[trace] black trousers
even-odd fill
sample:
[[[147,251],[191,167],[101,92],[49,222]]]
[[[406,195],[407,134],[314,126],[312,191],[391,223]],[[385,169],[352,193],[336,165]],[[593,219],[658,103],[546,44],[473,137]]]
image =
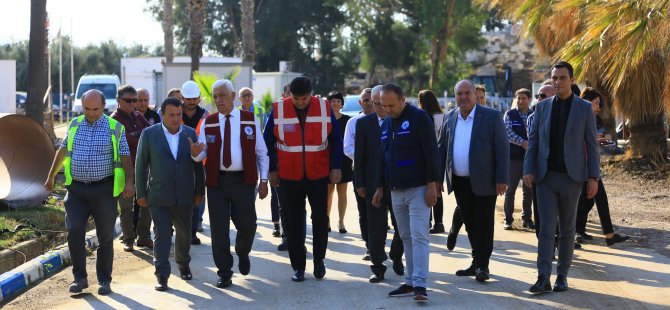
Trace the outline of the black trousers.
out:
[[[305,220],[306,212],[306,203],[305,199],[308,199],[311,209],[311,213],[313,240],[313,253],[315,261],[324,260],[328,241],[328,226],[329,220],[327,212],[327,188],[329,181],[329,177],[317,180],[311,180],[305,179],[298,181],[293,181],[280,179],[280,185],[278,188],[280,192],[280,204],[282,208],[286,213],[289,256],[293,270],[305,270],[306,261],[305,242],[305,234],[306,224]]]
[[[477,196],[472,191],[470,178],[454,176],[452,180],[456,200],[460,210],[473,251],[473,265],[478,268],[488,269],[490,257],[493,249],[494,225],[494,216],[496,196]]]
[[[436,205],[431,208],[430,222],[434,219],[435,223],[435,225],[439,224],[443,224],[443,214],[444,212],[443,199],[442,197],[438,197]]]
[[[252,247],[257,226],[256,221],[255,199],[256,191],[255,185],[243,185],[243,174],[233,175],[219,174],[218,178],[219,182],[219,187],[207,187],[208,207],[209,211],[213,256],[218,276],[229,280],[232,276],[233,259],[230,249],[230,225],[231,219],[237,231],[235,243],[235,251],[239,258],[248,256]]]
[[[113,244],[114,227],[117,216],[117,198],[113,196],[113,178],[109,177],[98,182],[86,184],[75,181],[67,187],[67,194],[64,200],[64,204],[66,213],[65,222],[68,233],[67,240],[73,267],[72,272],[76,280],[87,278],[85,241],[86,227],[89,217],[93,217],[95,223],[98,242],[96,261],[96,274],[99,282],[111,282],[114,251]]]
[[[275,187],[270,186],[271,194],[271,219],[273,223],[274,223],[280,222],[280,218],[279,207],[280,209],[279,203],[279,199],[277,195],[277,191]]]
[[[366,198],[361,197],[356,190],[354,186],[354,192],[357,204],[358,211],[359,217],[359,224],[362,238],[365,242],[366,249],[369,249],[369,241],[368,234],[369,230],[368,225],[368,215]],[[390,193],[389,196],[390,198]]]
[[[367,206],[366,209],[368,244],[372,266],[371,267],[372,272],[376,274],[383,274],[387,269],[383,262],[387,259],[385,247],[388,227],[388,214],[390,210],[393,225],[396,226],[395,219],[392,209],[391,197],[389,191],[384,191],[384,196],[379,207],[372,206],[372,195],[366,195],[365,201]],[[392,260],[396,260],[401,259],[404,251],[402,242],[396,227],[393,237],[389,254]]]
[[[461,214],[460,207],[457,205],[454,210],[454,212],[452,216],[452,223],[451,227],[449,231],[450,234],[458,235],[461,228],[462,228],[463,224],[463,219]]]
[[[605,235],[614,232],[613,226],[610,215],[607,195],[601,178],[598,181],[598,191],[594,198],[589,199],[586,194],[587,188],[586,183],[584,184],[578,206],[578,210],[576,222],[576,232],[580,233],[584,233],[586,228],[586,224],[589,212],[591,211],[595,203],[597,208],[602,230]]]

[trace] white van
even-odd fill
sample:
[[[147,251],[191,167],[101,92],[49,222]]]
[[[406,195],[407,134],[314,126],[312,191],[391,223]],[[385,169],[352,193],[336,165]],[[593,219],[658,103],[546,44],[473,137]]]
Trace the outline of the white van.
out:
[[[105,113],[109,114],[113,112],[117,109],[116,93],[120,85],[120,78],[116,75],[85,75],[80,78],[77,88],[74,102],[72,106],[72,110],[76,115],[83,114],[83,109],[81,100],[82,94],[91,89],[96,89],[102,92],[106,98],[105,109]]]

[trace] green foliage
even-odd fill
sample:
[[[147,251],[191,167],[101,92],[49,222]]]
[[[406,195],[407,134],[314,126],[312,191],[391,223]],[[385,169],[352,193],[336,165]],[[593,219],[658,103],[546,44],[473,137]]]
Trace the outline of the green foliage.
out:
[[[27,219],[39,229],[54,231],[65,231],[65,211],[63,205],[46,205],[41,207],[13,210],[9,210],[0,212],[0,230],[5,229],[14,230],[19,224],[26,224],[22,219]],[[13,234],[7,233],[0,235],[0,248],[6,248],[26,240],[32,239],[37,237],[36,233],[32,230],[31,229],[20,230]]]
[[[208,106],[212,104],[212,85],[219,79],[216,74],[212,73],[197,71],[193,73],[193,79],[199,87],[201,95],[202,105]],[[227,79],[231,81],[234,81],[240,73],[241,69],[238,65],[229,73],[224,75],[222,79]]]
[[[273,104],[274,102],[272,94],[269,91],[265,93],[261,99],[260,102],[261,107],[265,109],[265,111],[269,111],[273,110]]]

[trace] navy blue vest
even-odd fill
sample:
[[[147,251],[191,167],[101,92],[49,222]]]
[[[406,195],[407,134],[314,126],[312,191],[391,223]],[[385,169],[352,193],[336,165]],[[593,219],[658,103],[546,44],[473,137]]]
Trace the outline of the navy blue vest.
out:
[[[528,139],[526,127],[527,125],[523,120],[518,109],[512,109],[506,112],[512,123],[512,130],[518,135],[523,138],[527,140]],[[525,150],[521,147],[515,144],[510,143],[510,159],[515,160],[523,160],[525,156]]]

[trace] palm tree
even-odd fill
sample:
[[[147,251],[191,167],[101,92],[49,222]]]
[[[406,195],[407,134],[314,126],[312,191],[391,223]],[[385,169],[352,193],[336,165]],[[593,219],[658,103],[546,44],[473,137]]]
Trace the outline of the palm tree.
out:
[[[167,64],[168,63],[172,63],[174,56],[174,35],[173,31],[174,27],[173,8],[173,0],[163,0],[163,14],[162,25],[164,33],[164,51]]]
[[[26,115],[34,120],[39,124],[44,124],[44,109],[43,98],[47,90],[47,27],[47,21],[46,0],[31,0],[31,13],[28,63]]]
[[[188,4],[189,16],[189,45],[191,60],[191,80],[193,77],[193,72],[198,71],[200,63],[200,57],[202,57],[202,47],[204,43],[205,12],[206,0],[189,0]]]
[[[255,34],[254,7],[254,0],[240,0],[241,14],[241,19],[240,23],[242,34],[242,38],[243,60],[246,62],[255,62],[255,55],[256,51],[255,42]]]
[[[554,1],[532,0],[475,0],[480,4],[490,8],[497,7],[504,16],[521,22],[527,35],[532,36],[542,52],[556,60],[561,59],[568,61],[575,67],[576,79],[600,88],[612,96],[614,107],[627,119],[630,130],[629,157],[649,159],[657,163],[667,161],[667,146],[663,129],[664,111],[670,111],[670,15],[670,0],[642,0],[580,1],[576,0]]]

